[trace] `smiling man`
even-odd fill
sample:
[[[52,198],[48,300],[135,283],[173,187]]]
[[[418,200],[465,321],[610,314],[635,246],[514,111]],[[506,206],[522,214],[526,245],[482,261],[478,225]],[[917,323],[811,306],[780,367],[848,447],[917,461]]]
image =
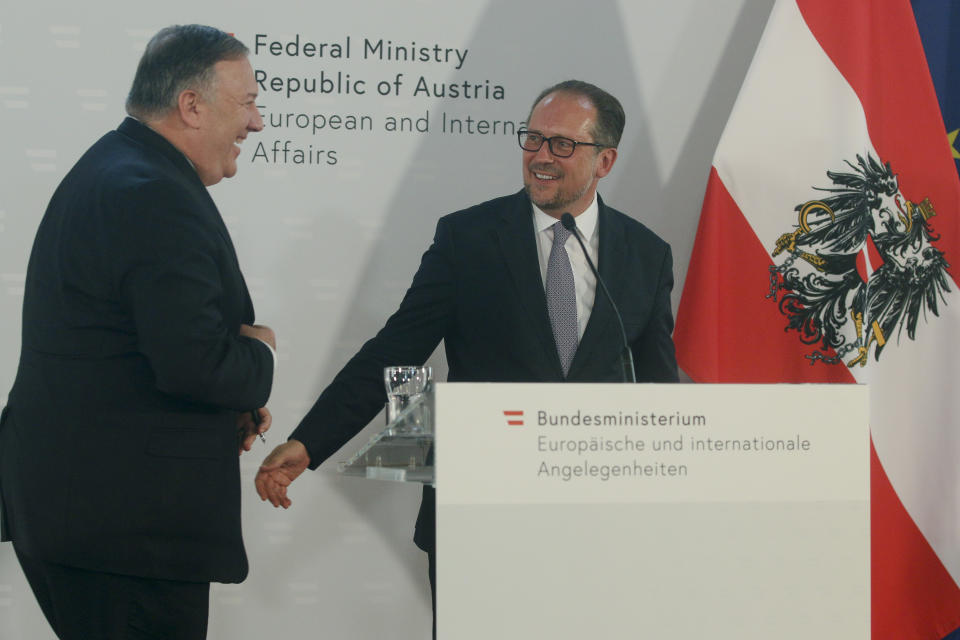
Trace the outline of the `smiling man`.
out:
[[[324,391],[289,439],[266,458],[256,478],[258,494],[276,506],[288,507],[287,486],[307,468],[316,468],[369,422],[384,406],[383,366],[422,364],[443,339],[451,381],[500,382],[614,382],[622,380],[620,330],[609,301],[596,294],[596,281],[577,242],[558,221],[565,212],[573,215],[622,315],[635,364],[636,380],[643,382],[677,381],[670,294],[673,282],[671,248],[641,223],[607,206],[596,193],[598,182],[613,169],[625,120],[623,109],[615,97],[587,82],[569,81],[547,88],[534,102],[527,129],[519,132],[524,190],[445,216],[438,222],[436,234],[397,312],[389,318],[382,330],[359,350]],[[434,490],[426,486],[413,540],[430,555],[431,584],[434,573]]]
[[[612,112],[608,116],[611,121],[603,126],[596,122],[598,109],[587,94],[552,91],[539,99],[528,121],[528,128],[519,133],[520,146],[526,152],[523,156],[523,171],[524,185],[528,195],[535,206],[551,217],[558,218],[566,211],[577,217],[593,204],[598,180],[607,175],[613,167],[617,157],[618,129],[622,131],[624,120],[616,108],[619,104],[600,103]],[[577,154],[577,147],[587,147]]]
[[[254,311],[228,231],[206,188],[236,173],[241,141],[264,127],[255,104],[257,88],[244,44],[211,26],[188,25],[165,28],[150,41],[139,64],[127,103],[128,119],[93,145],[60,183],[39,226],[26,274],[20,366],[0,422],[0,522],[4,540],[10,540],[43,612],[59,638],[206,638],[210,581],[240,582],[248,572],[241,535],[238,451],[249,450],[257,433],[268,429],[271,415],[264,408],[272,387],[276,339],[271,329],[254,324]]]

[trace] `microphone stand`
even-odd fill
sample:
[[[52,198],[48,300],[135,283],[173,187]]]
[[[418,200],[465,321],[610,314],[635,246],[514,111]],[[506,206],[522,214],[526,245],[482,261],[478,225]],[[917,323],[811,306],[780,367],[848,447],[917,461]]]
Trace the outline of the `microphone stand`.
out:
[[[604,281],[601,277],[590,256],[586,249],[577,227],[573,216],[568,212],[561,215],[560,222],[577,240],[597,281],[610,304],[617,319],[623,344],[623,348],[620,355],[620,359],[622,382],[636,383],[633,357],[627,339],[621,315]]]

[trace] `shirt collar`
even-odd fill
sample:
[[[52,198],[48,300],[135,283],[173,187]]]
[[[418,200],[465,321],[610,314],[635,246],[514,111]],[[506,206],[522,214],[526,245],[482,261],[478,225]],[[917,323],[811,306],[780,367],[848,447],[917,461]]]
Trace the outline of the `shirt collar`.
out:
[[[598,217],[598,205],[596,191],[591,204],[581,213],[575,217],[576,224],[579,231],[584,239],[590,239],[596,229]],[[559,220],[548,215],[539,208],[535,204],[531,203],[533,209],[535,229],[538,233],[543,231],[555,224]]]

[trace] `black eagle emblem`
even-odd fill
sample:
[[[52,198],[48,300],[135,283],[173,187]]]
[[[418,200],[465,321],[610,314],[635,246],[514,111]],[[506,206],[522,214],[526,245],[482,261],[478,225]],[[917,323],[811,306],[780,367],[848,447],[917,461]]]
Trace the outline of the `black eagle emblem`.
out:
[[[770,290],[767,297],[779,302],[779,309],[787,318],[786,331],[797,331],[803,344],[821,345],[805,357],[812,363],[865,365],[872,347],[876,361],[892,338],[914,338],[921,320],[925,323],[937,315],[950,290],[945,254],[936,247],[938,237],[929,221],[936,213],[928,198],[917,204],[905,199],[890,165],[869,155],[856,157],[856,164],[846,161],[849,171],[826,171],[834,186],[814,189],[826,195],[795,206],[799,219],[793,231],[780,236],[772,252],[775,264],[770,267]]]

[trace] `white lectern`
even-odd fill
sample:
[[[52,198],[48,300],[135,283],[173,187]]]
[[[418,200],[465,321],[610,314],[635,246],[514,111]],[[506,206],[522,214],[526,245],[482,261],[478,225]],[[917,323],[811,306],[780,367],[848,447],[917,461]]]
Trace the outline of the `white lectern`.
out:
[[[427,421],[435,424],[437,508],[437,635],[442,640],[630,638],[790,639],[831,638],[870,639],[869,444],[867,388],[848,385],[437,384],[432,401],[400,418],[414,426],[395,425],[372,446],[401,451],[398,465],[389,466],[390,457],[353,457],[365,477],[425,481],[432,472]]]

